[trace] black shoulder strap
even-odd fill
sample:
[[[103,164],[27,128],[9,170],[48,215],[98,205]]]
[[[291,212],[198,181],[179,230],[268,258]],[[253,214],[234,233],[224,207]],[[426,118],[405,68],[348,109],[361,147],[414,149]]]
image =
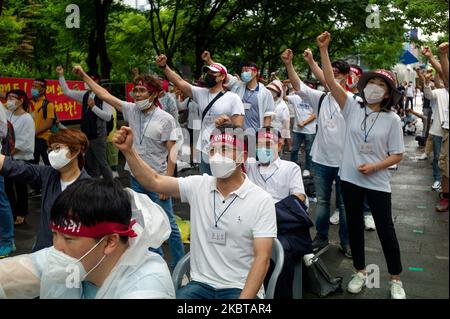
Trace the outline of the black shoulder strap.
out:
[[[222,91],[218,94],[217,94],[215,98],[209,103],[205,109],[202,114],[202,122],[207,113],[211,108],[216,101],[226,93],[223,91]]]
[[[327,95],[327,93],[323,93],[319,100],[318,109],[317,116],[319,116],[321,107],[324,99]]]
[[[43,119],[46,120],[47,118],[47,107],[49,103],[49,102],[46,98],[43,102],[41,109],[43,110]]]

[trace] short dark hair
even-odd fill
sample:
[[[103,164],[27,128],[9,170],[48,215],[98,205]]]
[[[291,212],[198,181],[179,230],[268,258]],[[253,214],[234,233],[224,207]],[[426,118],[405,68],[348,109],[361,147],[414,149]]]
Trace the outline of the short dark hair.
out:
[[[279,142],[282,138],[282,136],[280,130],[271,126],[264,126],[257,131],[259,132],[263,131],[265,132],[269,132],[277,134],[278,140]],[[256,141],[258,144],[258,134],[256,134]]]
[[[332,62],[332,67],[337,68],[340,73],[343,74],[349,74],[350,72],[350,66],[346,61],[342,60],[337,60]]]
[[[222,124],[215,130],[213,130],[212,135],[209,137],[211,138],[215,135],[219,135],[213,133],[219,133],[220,131],[220,134],[228,133],[233,130],[234,135],[237,140],[239,140],[244,143],[244,147],[247,152],[248,148],[248,137],[244,132],[244,131],[241,127],[233,125],[234,124]]]
[[[102,179],[86,179],[76,182],[71,185],[57,197],[51,209],[51,221],[58,226],[63,226],[66,219],[71,219],[87,226],[93,226],[101,222],[114,222],[126,225],[130,224],[132,213],[130,196],[123,188],[118,180],[109,181]],[[127,243],[128,237],[121,236],[122,242]]]
[[[38,78],[33,81],[35,81],[44,83],[44,87],[43,88],[45,89],[47,85],[47,81],[45,79],[41,78]]]
[[[10,93],[15,94],[22,97],[23,101],[22,107],[25,111],[29,112],[28,111],[29,106],[28,97],[25,91],[18,89],[14,89],[16,90],[11,90],[6,93],[6,96],[7,98]]]
[[[253,67],[257,69],[258,71],[258,67],[257,64],[251,61],[247,61],[243,63],[242,62],[241,68],[244,67]]]

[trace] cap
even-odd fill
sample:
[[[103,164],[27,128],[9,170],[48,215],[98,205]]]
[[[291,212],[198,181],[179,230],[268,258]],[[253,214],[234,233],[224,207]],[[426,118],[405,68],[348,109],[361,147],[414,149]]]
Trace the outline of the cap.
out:
[[[389,86],[391,90],[391,94],[389,106],[393,106],[397,105],[403,95],[397,90],[395,77],[393,73],[389,71],[382,69],[377,70],[363,73],[358,83],[358,91],[364,95],[364,89],[370,79],[378,77],[384,79]]]
[[[227,68],[221,64],[219,63],[211,63],[213,64],[203,66],[202,71],[204,72],[208,72],[206,71],[210,70],[214,72],[219,72],[223,74],[227,75]]]

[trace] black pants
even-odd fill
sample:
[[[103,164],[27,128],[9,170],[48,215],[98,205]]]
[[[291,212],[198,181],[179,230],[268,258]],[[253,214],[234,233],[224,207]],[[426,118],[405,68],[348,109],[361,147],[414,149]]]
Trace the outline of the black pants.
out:
[[[402,272],[402,268],[400,256],[400,249],[395,230],[392,218],[391,201],[391,193],[384,192],[367,189],[345,181],[341,181],[344,202],[348,228],[350,245],[353,257],[353,263],[356,270],[362,270],[366,268],[365,259],[363,204],[364,198],[366,195],[371,210],[387,264],[390,275],[398,275]]]
[[[10,204],[14,217],[14,218],[18,216],[24,217],[28,215],[28,184],[15,180],[9,178],[5,178],[5,191],[9,200]]]
[[[412,97],[407,97],[406,99],[405,112],[408,108],[410,103],[411,105],[411,109],[413,109],[413,105],[414,107],[413,102],[414,98]]]
[[[47,151],[48,147],[47,142],[45,139],[37,138],[35,138],[35,143],[34,160],[34,164],[39,164],[40,158],[41,156],[45,165],[49,166],[50,164],[48,159],[48,155]]]

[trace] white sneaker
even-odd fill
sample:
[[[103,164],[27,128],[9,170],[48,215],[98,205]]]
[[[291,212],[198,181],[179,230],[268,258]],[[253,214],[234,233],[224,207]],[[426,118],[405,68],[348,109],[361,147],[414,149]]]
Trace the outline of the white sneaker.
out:
[[[336,209],[333,214],[330,218],[329,220],[330,224],[334,225],[338,225],[339,223],[339,210]]]
[[[390,280],[391,290],[391,299],[406,299],[406,294],[403,288],[402,282],[398,280],[392,280],[391,282]]]
[[[358,272],[352,276],[352,279],[348,284],[347,288],[348,292],[355,294],[360,293],[363,288],[366,285],[367,275],[360,272]]]
[[[420,154],[422,155],[416,156],[417,161],[418,160],[424,160],[428,158],[427,154],[425,153]]]
[[[435,181],[431,187],[432,189],[436,191],[440,189],[438,188],[441,188],[441,182],[437,180],[438,181]]]
[[[367,215],[369,216],[364,216],[365,231],[366,230],[370,230],[375,231],[376,229],[375,223],[372,215]]]
[[[392,170],[396,170],[398,167],[398,166],[399,165],[395,164],[389,167],[388,168],[388,169]]]
[[[310,175],[310,171],[308,170],[304,170],[303,173],[303,177],[309,177]]]

